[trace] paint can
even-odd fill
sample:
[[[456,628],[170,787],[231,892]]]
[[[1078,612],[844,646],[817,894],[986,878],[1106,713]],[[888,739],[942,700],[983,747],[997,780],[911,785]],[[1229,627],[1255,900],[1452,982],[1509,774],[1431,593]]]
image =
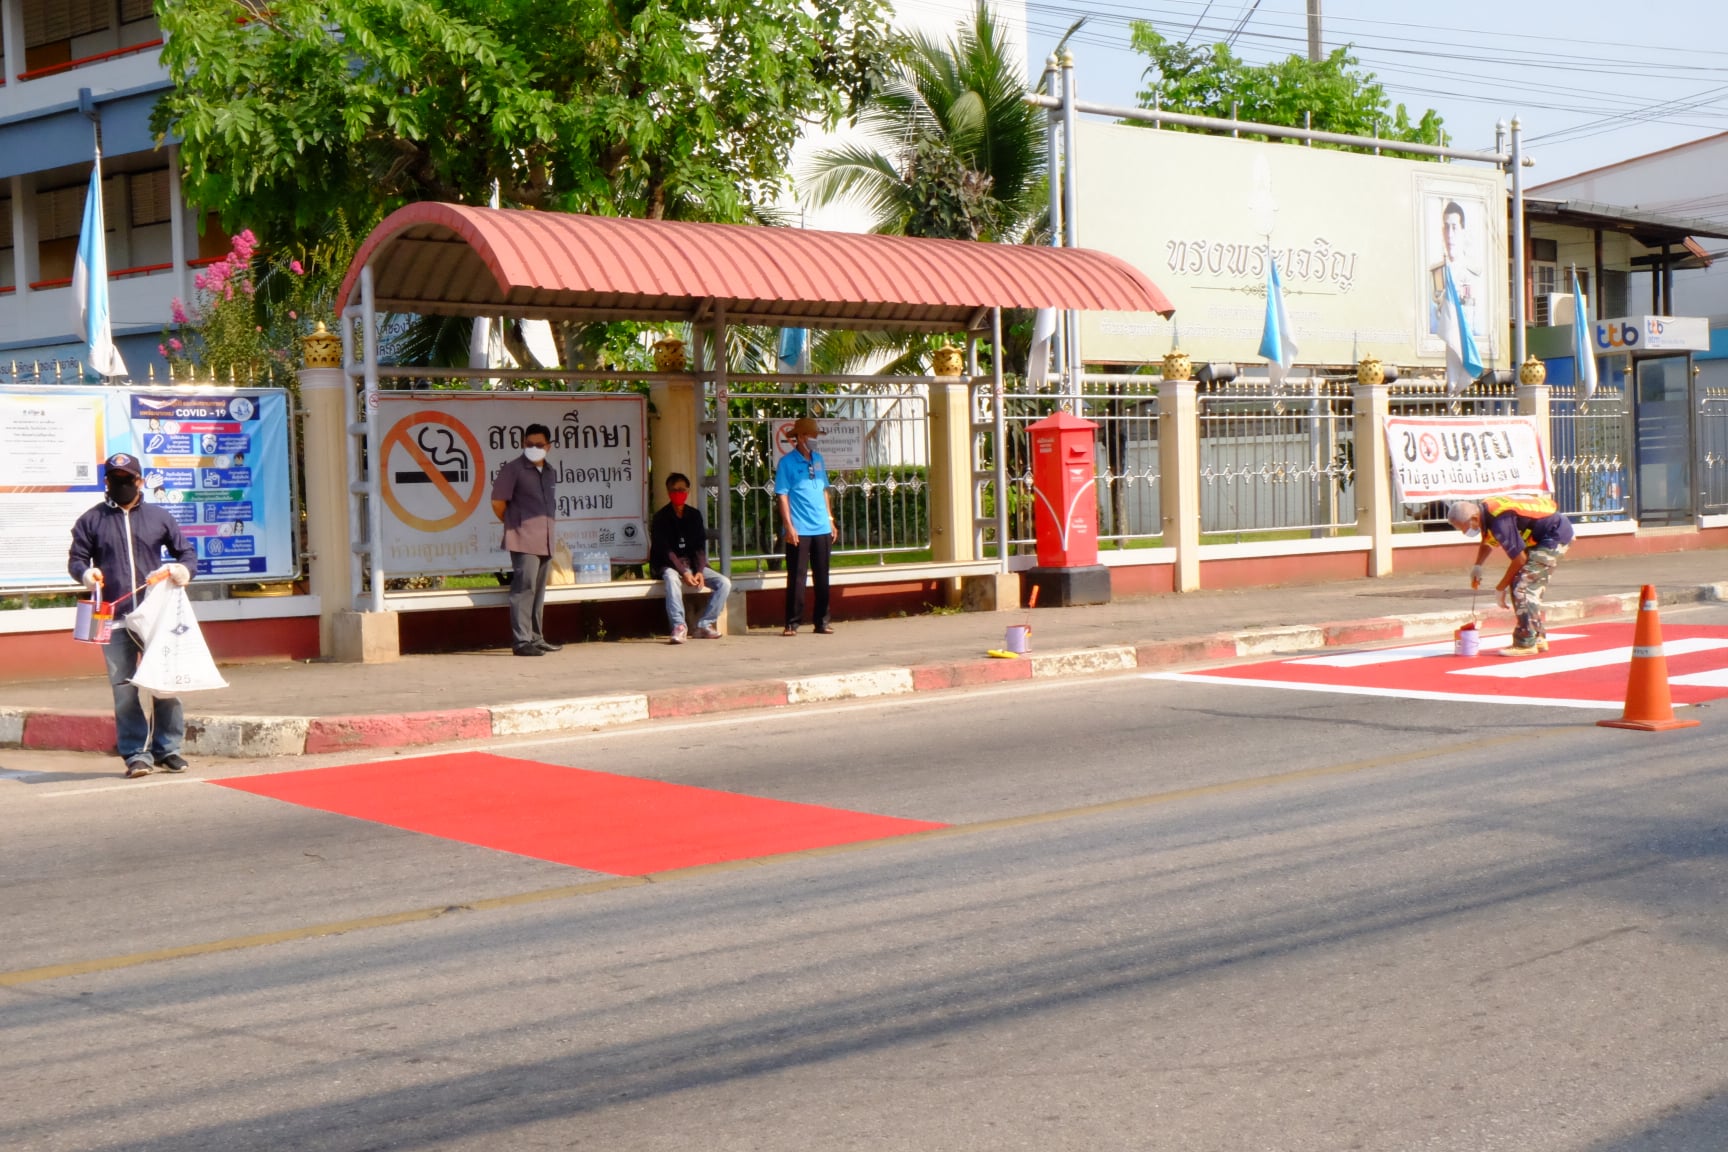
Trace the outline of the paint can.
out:
[[[1004,646],[1005,650],[1018,654],[1024,654],[1030,651],[1030,635],[1031,629],[1029,624],[1007,625]]]
[[[98,596],[77,601],[72,637],[78,641],[96,644],[106,644],[110,637],[113,619],[111,606],[105,605]]]
[[[1476,657],[1479,653],[1479,635],[1474,620],[1460,627],[1455,634],[1455,655],[1462,657]]]

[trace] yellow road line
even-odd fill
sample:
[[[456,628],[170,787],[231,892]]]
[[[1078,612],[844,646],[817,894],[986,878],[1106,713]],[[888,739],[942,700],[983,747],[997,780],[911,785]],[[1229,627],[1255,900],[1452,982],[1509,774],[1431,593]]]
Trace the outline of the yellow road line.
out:
[[[819,858],[926,840],[1022,828],[1359,773],[1527,741],[1552,732],[1547,728],[1338,764],[1251,777],[1044,812],[955,825],[896,836],[672,870],[640,876],[626,876],[529,891],[457,904],[435,906],[77,962],[0,972],[0,987],[12,987],[134,967],[171,960],[265,947],[295,941],[434,920],[453,913],[490,911],[582,897],[652,883],[666,883],[802,859]]]

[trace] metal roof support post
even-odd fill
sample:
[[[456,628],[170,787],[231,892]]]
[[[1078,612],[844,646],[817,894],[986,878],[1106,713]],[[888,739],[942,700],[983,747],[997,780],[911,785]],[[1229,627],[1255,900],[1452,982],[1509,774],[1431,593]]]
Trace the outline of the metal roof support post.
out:
[[[709,351],[712,358],[714,388],[716,400],[716,429],[717,519],[722,573],[730,577],[732,570],[732,530],[729,424],[729,391],[727,373],[726,326],[724,306],[715,303]]]
[[[1048,208],[1051,248],[1061,248],[1063,243],[1062,179],[1058,174],[1062,172],[1059,142],[1060,122],[1060,108],[1051,108],[1046,113],[1046,137],[1048,188]],[[1060,326],[1053,341],[1054,367],[1057,380],[1063,379],[1066,372],[1066,326]],[[1058,77],[1058,61],[1053,53],[1046,59],[1045,90],[1053,95],[1057,93]]]
[[[361,557],[365,549],[361,531],[363,506],[362,497],[364,483],[361,467],[360,438],[365,435],[365,425],[356,419],[354,408],[355,392],[353,387],[356,365],[352,327],[360,309],[352,305],[343,310],[339,327],[343,346],[344,398],[344,426],[346,446],[349,541],[350,596],[346,608],[358,611],[363,589],[363,574]]]
[[[1064,243],[1066,247],[1077,247],[1076,164],[1076,109],[1077,93],[1073,53],[1065,47],[1061,59],[1063,85],[1062,100],[1063,132],[1063,221]],[[1076,416],[1080,414],[1079,398],[1083,365],[1079,337],[1079,317],[1077,311],[1070,309],[1065,312],[1066,356],[1064,385],[1070,409]]]
[[[1009,448],[1006,428],[1004,379],[1002,349],[1002,321],[1000,308],[992,308],[992,401],[995,447],[994,454],[997,546],[1000,572],[1006,575],[1009,571],[1010,548],[1009,543],[1007,452]]]
[[[1513,326],[1513,370],[1516,372],[1527,356],[1525,310],[1527,269],[1526,252],[1526,224],[1524,211],[1520,120],[1516,116],[1511,121],[1510,130],[1513,210],[1512,219],[1512,238],[1514,273],[1514,288],[1511,310]]]
[[[371,569],[370,612],[385,612],[384,594],[385,575],[382,563],[382,484],[384,468],[380,455],[381,436],[379,426],[378,356],[374,285],[372,271],[370,264],[362,269],[360,279],[364,390],[364,420],[366,432],[367,464],[366,468],[367,542]]]

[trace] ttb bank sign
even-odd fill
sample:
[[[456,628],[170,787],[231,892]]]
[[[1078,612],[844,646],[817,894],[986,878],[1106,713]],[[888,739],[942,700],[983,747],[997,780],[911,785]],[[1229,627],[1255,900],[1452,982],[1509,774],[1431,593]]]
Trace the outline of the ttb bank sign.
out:
[[[1649,351],[1706,351],[1709,347],[1708,319],[1700,317],[1637,316],[1600,320],[1594,326],[1595,346],[1600,353],[1609,354]]]

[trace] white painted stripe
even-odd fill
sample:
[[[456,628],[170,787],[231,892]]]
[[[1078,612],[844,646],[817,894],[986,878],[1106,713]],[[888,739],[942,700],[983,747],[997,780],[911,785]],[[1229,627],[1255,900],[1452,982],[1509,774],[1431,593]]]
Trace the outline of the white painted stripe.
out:
[[[1508,679],[1521,679],[1630,662],[1634,649],[1628,645],[1604,650],[1549,657],[1520,657],[1478,668],[1455,670],[1448,674]],[[1728,639],[1693,638],[1674,641],[1667,646],[1670,655],[1680,655],[1728,648]]]
[[[1633,659],[1651,659],[1665,656],[1664,645],[1645,647],[1633,646],[1631,653]]]
[[[1670,677],[1670,685],[1697,687],[1728,688],[1728,667]]]
[[[1592,709],[1613,711],[1621,709],[1622,703],[1574,699],[1459,693],[1352,686],[1345,686],[1214,676],[1192,673],[1144,673],[1144,678],[1182,681],[1210,686],[1231,685],[1409,699]]]
[[[1418,645],[1348,652],[1285,662],[1290,664],[1342,668],[1365,667],[1452,654],[1455,648],[1452,640]],[[1478,641],[1483,651],[1511,643],[1511,634],[1484,635]],[[1583,638],[1583,634],[1550,633],[1550,642]]]

